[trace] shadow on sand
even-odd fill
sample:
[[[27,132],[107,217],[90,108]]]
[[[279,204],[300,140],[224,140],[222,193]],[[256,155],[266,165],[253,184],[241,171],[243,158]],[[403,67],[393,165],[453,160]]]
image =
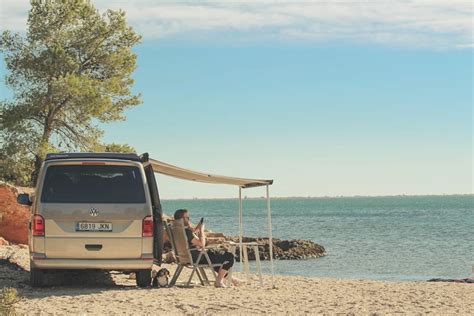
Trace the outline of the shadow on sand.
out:
[[[134,279],[127,282],[120,282],[126,284],[117,284],[114,280],[114,275],[119,276],[121,280],[127,280],[127,276],[117,272],[107,272],[99,270],[60,270],[48,271],[45,275],[45,286],[40,288],[31,288],[29,281],[29,272],[22,267],[5,259],[0,259],[0,281],[1,287],[9,287],[16,288],[20,295],[27,298],[43,298],[53,296],[72,296],[97,293],[110,290],[137,290]]]

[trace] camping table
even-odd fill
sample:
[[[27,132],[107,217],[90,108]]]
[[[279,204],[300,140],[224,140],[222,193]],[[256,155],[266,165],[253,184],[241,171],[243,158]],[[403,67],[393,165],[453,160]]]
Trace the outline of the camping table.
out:
[[[261,270],[260,256],[257,242],[242,242],[242,255],[241,262],[243,265],[243,273],[244,271],[248,280],[250,275],[250,271],[248,259],[248,248],[251,247],[253,248],[255,254],[256,268],[258,276],[260,281],[260,285],[263,286],[263,282]],[[240,243],[229,242],[229,251],[235,255],[236,248]],[[229,281],[232,277],[232,271],[230,271],[230,276]]]

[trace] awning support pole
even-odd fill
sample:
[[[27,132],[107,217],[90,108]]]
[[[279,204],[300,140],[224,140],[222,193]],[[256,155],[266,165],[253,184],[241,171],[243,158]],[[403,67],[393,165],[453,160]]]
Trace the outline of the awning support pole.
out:
[[[241,272],[243,272],[243,252],[242,246],[243,226],[243,218],[242,195],[242,189],[239,185],[239,240],[240,268]]]
[[[270,202],[269,189],[269,185],[266,185],[267,208],[268,212],[268,219],[269,239],[269,246],[270,256],[271,274],[271,278],[272,288],[275,288],[274,281],[274,275],[273,254],[273,247],[272,228],[271,209]]]

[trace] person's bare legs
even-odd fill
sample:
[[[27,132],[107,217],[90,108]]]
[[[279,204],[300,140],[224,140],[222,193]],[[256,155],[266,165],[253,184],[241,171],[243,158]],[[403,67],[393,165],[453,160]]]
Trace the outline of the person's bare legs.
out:
[[[216,280],[216,285],[222,286],[220,285],[225,285],[224,280],[228,272],[229,271],[222,268],[221,268],[218,273]],[[244,283],[244,281],[240,279],[233,277],[232,277],[231,281],[234,286],[238,286]]]
[[[224,279],[228,271],[222,268],[220,268],[218,272],[218,274],[216,280],[217,285],[222,286],[220,285],[224,285],[223,279]]]
[[[246,281],[236,278],[237,277],[232,277],[232,281],[231,279],[233,286],[237,286],[241,285]]]

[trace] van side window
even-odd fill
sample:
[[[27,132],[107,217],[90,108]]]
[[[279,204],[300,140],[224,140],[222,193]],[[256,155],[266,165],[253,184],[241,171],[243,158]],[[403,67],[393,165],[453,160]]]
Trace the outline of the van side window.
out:
[[[102,165],[59,165],[48,167],[44,180],[41,197],[41,202],[50,203],[146,203],[142,178],[139,168],[132,166]]]

